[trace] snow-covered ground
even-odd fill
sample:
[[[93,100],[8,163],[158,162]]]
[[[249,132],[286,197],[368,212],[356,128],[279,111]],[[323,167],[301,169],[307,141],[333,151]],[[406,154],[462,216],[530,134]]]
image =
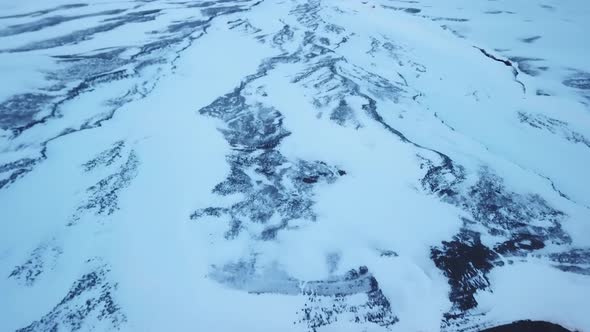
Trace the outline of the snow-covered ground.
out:
[[[418,0],[298,0],[126,1],[0,1],[0,331],[479,331],[520,320],[550,321],[570,330],[590,331],[590,104],[590,44],[585,36],[590,29],[590,2],[579,0]]]

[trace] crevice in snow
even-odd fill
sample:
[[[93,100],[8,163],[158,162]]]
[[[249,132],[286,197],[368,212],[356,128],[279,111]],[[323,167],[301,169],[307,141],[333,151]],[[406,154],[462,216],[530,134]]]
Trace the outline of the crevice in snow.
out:
[[[519,72],[518,71],[511,61],[501,59],[493,55],[487,51],[485,49],[474,46],[474,48],[478,49],[482,54],[491,59],[497,62],[499,62],[511,68],[514,78],[515,82],[516,82],[522,87],[523,93],[526,93],[526,87],[524,83],[518,79]]]

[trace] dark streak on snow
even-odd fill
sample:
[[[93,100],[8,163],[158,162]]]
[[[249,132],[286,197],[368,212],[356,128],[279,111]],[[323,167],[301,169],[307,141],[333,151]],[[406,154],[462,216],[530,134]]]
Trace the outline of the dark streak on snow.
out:
[[[497,62],[499,62],[511,68],[512,69],[512,73],[514,77],[514,80],[522,87],[523,93],[526,93],[526,87],[518,78],[519,73],[510,60],[504,60],[497,57],[491,54],[484,49],[474,46],[474,48],[478,49],[482,54],[491,59]]]

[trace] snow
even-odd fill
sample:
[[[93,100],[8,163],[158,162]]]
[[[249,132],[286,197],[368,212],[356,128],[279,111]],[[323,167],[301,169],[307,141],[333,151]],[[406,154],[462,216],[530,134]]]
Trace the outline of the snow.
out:
[[[522,319],[551,321],[573,330],[590,331],[590,163],[589,89],[569,86],[564,81],[580,76],[590,79],[589,45],[579,40],[588,27],[589,5],[585,2],[371,1],[304,0],[275,1],[175,2],[170,1],[87,1],[87,6],[57,8],[72,1],[0,3],[0,331],[47,331],[47,325],[60,324],[60,331],[473,331]],[[487,272],[465,252],[467,270],[457,282],[451,267],[438,265],[432,252],[473,231],[491,253]],[[122,13],[89,16],[41,28],[38,31],[1,35],[16,26],[55,16],[73,16],[122,9]],[[106,24],[107,17],[127,21],[113,28],[47,47],[37,43]],[[475,287],[476,306],[459,310],[453,294],[477,283],[480,274],[490,285]],[[350,294],[306,294],[306,290],[340,284],[350,288]],[[125,15],[158,9],[153,18],[134,20]],[[10,98],[28,93],[46,96],[9,104]],[[85,276],[96,276],[95,283],[81,290],[75,287]],[[227,195],[214,188],[228,180],[235,190]],[[483,193],[482,180],[497,181],[497,188]],[[219,101],[223,115],[202,111]],[[236,172],[247,178],[247,185],[231,180]],[[548,67],[529,75],[526,66]],[[218,212],[192,218],[208,208]],[[274,209],[268,219],[255,215]],[[232,222],[242,222],[232,237]],[[369,291],[361,280],[374,280]]]

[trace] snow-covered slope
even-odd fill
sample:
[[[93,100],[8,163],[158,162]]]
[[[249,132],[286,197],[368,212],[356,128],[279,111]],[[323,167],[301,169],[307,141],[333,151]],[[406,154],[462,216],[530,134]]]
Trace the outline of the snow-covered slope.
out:
[[[0,331],[477,331],[525,319],[553,322],[571,330],[590,331],[590,104],[590,45],[584,36],[590,28],[590,1],[441,0],[284,0],[140,1],[22,0],[0,2]]]

